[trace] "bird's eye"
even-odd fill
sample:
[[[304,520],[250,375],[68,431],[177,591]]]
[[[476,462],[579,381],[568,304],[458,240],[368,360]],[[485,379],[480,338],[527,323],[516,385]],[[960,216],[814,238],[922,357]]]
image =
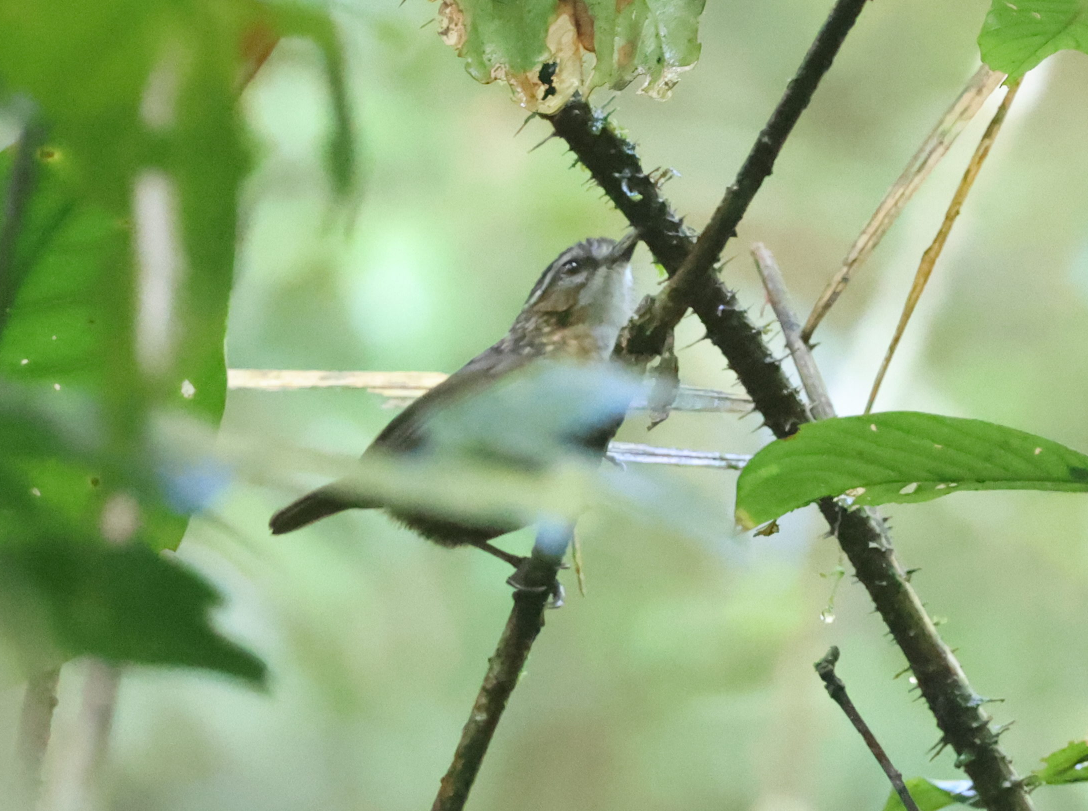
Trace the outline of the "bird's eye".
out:
[[[561,273],[566,274],[571,274],[579,270],[580,266],[578,260],[574,259],[564,262],[560,269]]]

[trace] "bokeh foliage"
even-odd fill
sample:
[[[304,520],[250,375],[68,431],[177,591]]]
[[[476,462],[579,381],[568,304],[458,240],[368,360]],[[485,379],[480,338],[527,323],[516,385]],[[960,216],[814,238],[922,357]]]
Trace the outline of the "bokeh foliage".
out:
[[[215,426],[221,417],[227,388],[223,347],[233,272],[240,184],[250,165],[250,146],[238,108],[239,93],[281,36],[302,32],[323,47],[339,109],[345,111],[340,50],[328,17],[317,11],[240,0],[236,2],[65,3],[47,8],[9,2],[0,5],[0,24],[8,34],[0,61],[0,91],[20,140],[2,155],[0,193],[5,202],[0,373],[7,401],[5,433],[22,437],[3,458],[6,493],[0,525],[0,555],[5,559],[3,635],[13,644],[12,670],[27,671],[69,655],[92,654],[117,662],[152,662],[207,667],[259,682],[265,673],[262,663],[217,635],[208,624],[215,593],[189,568],[150,552],[178,547],[190,516],[215,486],[215,474],[170,462],[156,424],[165,415]],[[341,190],[352,183],[347,112],[333,131],[330,167]]]

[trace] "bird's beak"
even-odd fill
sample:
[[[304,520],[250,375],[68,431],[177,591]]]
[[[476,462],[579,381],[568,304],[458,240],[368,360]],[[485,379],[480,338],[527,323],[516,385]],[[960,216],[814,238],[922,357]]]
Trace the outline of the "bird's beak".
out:
[[[611,252],[610,258],[613,263],[629,261],[632,256],[636,246],[639,241],[639,232],[633,228],[617,242]]]

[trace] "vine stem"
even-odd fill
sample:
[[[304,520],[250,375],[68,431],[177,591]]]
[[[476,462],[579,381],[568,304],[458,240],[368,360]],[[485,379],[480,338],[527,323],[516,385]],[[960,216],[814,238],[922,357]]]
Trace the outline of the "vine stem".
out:
[[[463,809],[506,705],[517,684],[534,642],[544,625],[544,613],[551,599],[557,607],[562,604],[562,590],[555,578],[571,540],[572,530],[568,525],[543,523],[538,533],[531,556],[511,579],[517,578],[512,610],[493,654],[489,659],[487,671],[449,768],[442,781],[431,811],[459,811]]]
[[[904,655],[946,743],[957,753],[957,763],[973,781],[981,805],[991,811],[1031,811],[1033,807],[1025,786],[998,743],[998,735],[983,707],[984,700],[974,691],[955,656],[938,633],[897,558],[883,521],[872,511],[847,511],[827,498],[817,504],[891,634]],[[620,211],[626,216],[668,275],[676,276],[696,245],[694,235],[673,212],[652,177],[644,171],[634,145],[616,133],[607,119],[581,100],[575,100],[547,119]],[[702,274],[690,272],[681,292],[706,329],[706,336],[723,354],[769,428],[778,438],[788,436],[809,419],[806,408],[733,292],[727,289],[708,267]],[[663,343],[668,324],[656,321],[649,306],[629,325],[627,346],[653,355]],[[747,160],[734,186],[752,188],[738,179],[750,170],[765,175],[769,167]],[[863,4],[839,2],[830,14],[856,16]],[[819,34],[848,31],[850,25],[829,20]],[[798,82],[796,76],[785,94],[790,95]],[[752,153],[764,151],[758,143]],[[727,200],[729,208],[741,205]],[[768,127],[758,136],[765,139]]]

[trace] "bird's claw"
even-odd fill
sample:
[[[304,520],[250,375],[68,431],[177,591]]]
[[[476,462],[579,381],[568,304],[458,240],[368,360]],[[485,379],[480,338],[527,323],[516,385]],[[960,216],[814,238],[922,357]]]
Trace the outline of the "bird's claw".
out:
[[[532,576],[538,573],[529,571],[536,568],[530,558],[525,558],[506,582],[518,593],[539,595],[545,593],[549,595],[545,608],[560,608],[564,604],[565,590],[556,577],[549,583],[541,584]]]

